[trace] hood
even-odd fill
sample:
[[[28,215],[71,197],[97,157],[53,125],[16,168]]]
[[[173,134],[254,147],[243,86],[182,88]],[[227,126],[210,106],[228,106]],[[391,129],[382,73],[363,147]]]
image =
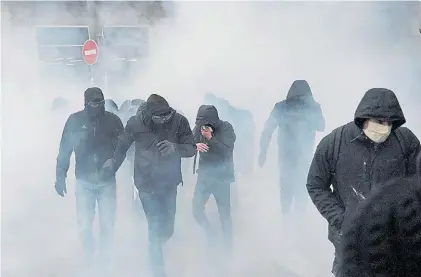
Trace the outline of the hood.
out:
[[[312,93],[309,84],[304,80],[295,80],[291,86],[289,90],[286,98],[287,100],[304,99],[313,99]]]
[[[84,96],[85,106],[88,102],[103,101],[104,101],[104,97],[103,93],[101,89],[97,87],[93,87],[86,89]]]
[[[217,128],[220,122],[220,121],[217,109],[212,105],[203,105],[199,107],[196,119],[196,125],[200,126],[205,125],[211,125],[216,128]]]
[[[146,103],[146,107],[148,111],[151,115],[160,115],[167,114],[172,111],[171,110],[170,106],[165,98],[157,94],[151,94],[147,100]]]
[[[398,100],[394,92],[388,89],[382,88],[372,88],[366,92],[359,104],[355,112],[354,119],[355,124],[361,129],[363,128],[363,124],[365,120],[371,118],[378,119],[387,120],[393,123],[392,130],[393,130],[403,125],[406,121],[400,105]]]
[[[103,116],[105,112],[104,96],[102,91],[100,88],[96,87],[91,87],[86,90],[84,94],[84,98],[85,110],[90,118],[93,119]]]

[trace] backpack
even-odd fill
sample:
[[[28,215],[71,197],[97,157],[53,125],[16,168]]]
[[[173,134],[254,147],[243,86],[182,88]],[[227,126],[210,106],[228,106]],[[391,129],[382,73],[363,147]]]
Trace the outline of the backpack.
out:
[[[331,177],[334,178],[335,176],[337,164],[339,159],[340,149],[344,129],[346,125],[344,125],[334,130],[334,150],[333,155],[334,153],[333,164],[334,165],[331,169]],[[394,133],[398,140],[402,150],[406,159],[405,171],[405,175],[406,175],[408,167],[408,159],[406,158],[408,155],[409,149],[408,144],[409,144],[406,139],[401,130],[399,128],[394,131]]]

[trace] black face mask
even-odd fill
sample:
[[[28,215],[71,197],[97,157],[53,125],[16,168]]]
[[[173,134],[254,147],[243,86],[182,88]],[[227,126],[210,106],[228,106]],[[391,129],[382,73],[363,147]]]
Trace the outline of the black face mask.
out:
[[[101,101],[97,101],[87,102],[85,106],[85,107],[88,113],[89,117],[97,117],[103,115],[105,112],[105,107],[104,100],[99,100]]]

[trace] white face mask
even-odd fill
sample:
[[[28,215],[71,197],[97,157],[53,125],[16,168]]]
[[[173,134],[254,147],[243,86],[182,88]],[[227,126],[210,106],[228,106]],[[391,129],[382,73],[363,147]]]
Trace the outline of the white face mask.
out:
[[[373,142],[380,143],[385,142],[388,137],[390,134],[392,129],[392,125],[384,125],[377,122],[373,120],[369,120],[366,124],[365,129],[364,127],[363,131],[367,137],[371,139]]]

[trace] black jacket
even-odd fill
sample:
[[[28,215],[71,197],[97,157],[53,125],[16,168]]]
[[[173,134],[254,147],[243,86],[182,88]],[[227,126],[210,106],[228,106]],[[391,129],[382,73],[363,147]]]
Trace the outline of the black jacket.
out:
[[[99,182],[99,173],[105,161],[112,157],[115,149],[119,134],[123,131],[123,126],[121,121],[118,116],[110,112],[105,112],[95,120],[90,120],[86,110],[82,110],[69,116],[65,125],[60,144],[59,153],[57,158],[56,175],[58,179],[66,177],[70,162],[70,158],[73,151],[75,152],[75,159],[76,163],[75,170],[76,178],[92,182]]]
[[[168,186],[177,186],[182,182],[181,165],[181,157],[193,157],[196,152],[193,136],[188,120],[183,116],[178,113],[174,113],[171,120],[163,125],[161,129],[153,129],[149,123],[148,115],[138,112],[137,115],[131,117],[128,121],[124,131],[119,138],[114,157],[116,168],[118,169],[125,158],[127,151],[134,141],[135,145],[134,172],[134,181],[135,185],[139,191],[148,192],[163,190]],[[164,139],[175,144],[176,148],[176,153],[170,156],[163,156],[159,151],[156,144]]]
[[[381,89],[373,89],[368,91],[362,99],[355,113],[355,120],[335,130],[321,140],[314,155],[307,179],[307,187],[310,197],[322,216],[326,218],[330,226],[330,240],[336,239],[332,237],[341,227],[347,211],[352,210],[359,202],[364,200],[370,191],[374,188],[382,185],[389,180],[405,176],[411,176],[416,174],[416,158],[420,151],[420,143],[416,136],[408,129],[400,126],[405,123],[405,119],[395,94],[391,90]],[[393,124],[392,132],[385,142],[378,145],[366,137],[362,131],[362,124],[366,118],[380,118],[392,120]],[[335,143],[340,143],[339,154],[336,158],[334,154]],[[335,141],[335,135],[339,130],[343,130],[340,141]],[[398,131],[404,139],[405,148],[403,147],[397,133]]]
[[[200,177],[207,176],[212,176],[231,182],[235,181],[234,172],[234,166],[233,157],[234,145],[236,140],[236,136],[232,125],[228,122],[220,120],[219,118],[217,109],[211,105],[202,105],[198,111],[196,119],[196,125],[194,129],[195,143],[206,143],[209,147],[209,151],[205,153],[200,153],[198,174]],[[212,125],[214,132],[212,139],[208,140],[201,135],[200,127],[204,125]]]
[[[225,99],[216,97],[214,94],[209,94],[208,99],[205,99],[206,104],[214,105],[218,111],[218,117],[231,123],[237,136],[234,152],[235,170],[237,174],[248,175],[253,173],[255,161],[255,126],[253,116],[251,112],[247,110],[235,108]]]
[[[272,136],[276,128],[278,128],[278,146],[280,163],[284,159],[300,158],[306,160],[311,160],[311,156],[313,152],[315,140],[316,131],[323,132],[325,127],[325,120],[322,113],[320,105],[313,98],[311,90],[307,82],[303,80],[295,80],[292,85],[285,100],[280,102],[275,105],[268,119],[265,124],[261,137],[260,144],[260,149],[261,153],[266,153]]]
[[[413,178],[411,179],[399,179],[392,181],[388,184],[383,184],[382,188],[372,193],[343,223],[343,235],[340,250],[341,262],[343,266],[343,277],[370,277],[374,276],[391,277],[403,276],[408,277],[421,277],[421,179]]]

